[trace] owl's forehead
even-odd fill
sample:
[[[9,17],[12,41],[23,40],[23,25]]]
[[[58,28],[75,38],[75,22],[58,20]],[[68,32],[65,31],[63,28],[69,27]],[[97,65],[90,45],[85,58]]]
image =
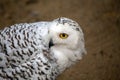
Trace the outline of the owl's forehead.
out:
[[[56,24],[64,24],[62,25],[67,24],[70,26],[78,26],[78,23],[72,20],[67,18],[62,17],[54,20],[54,21],[58,23]]]
[[[60,31],[64,32],[62,31],[67,31],[67,32],[72,30],[74,29],[70,28],[66,23],[65,25],[61,24],[54,24],[53,26],[52,24],[51,31],[58,32],[62,32]]]
[[[69,28],[73,29],[77,31],[80,31],[80,27],[78,23],[77,22],[67,18],[61,17],[62,18],[55,19],[54,22],[56,23],[56,27]]]

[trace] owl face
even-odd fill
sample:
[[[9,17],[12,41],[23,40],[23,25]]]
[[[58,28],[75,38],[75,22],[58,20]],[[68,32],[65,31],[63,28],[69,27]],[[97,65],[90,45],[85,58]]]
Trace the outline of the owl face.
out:
[[[82,53],[83,55],[85,51],[84,46],[84,42],[83,33],[80,27],[75,21],[65,18],[62,18],[54,20],[49,30],[50,37],[51,41],[49,42],[53,45],[50,48],[52,52],[53,52],[55,56],[58,60],[57,63],[58,61],[59,66],[61,66],[61,68],[70,66],[72,64],[78,60],[80,60],[82,57]]]
[[[54,26],[54,24],[50,29],[50,33],[51,39],[53,42],[54,46],[58,46],[61,47],[59,46],[64,47],[71,49],[75,49],[80,45],[78,45],[80,37],[80,32],[75,29],[74,29],[70,26],[67,24],[62,25],[64,24],[57,24],[59,25],[55,24],[58,26]]]

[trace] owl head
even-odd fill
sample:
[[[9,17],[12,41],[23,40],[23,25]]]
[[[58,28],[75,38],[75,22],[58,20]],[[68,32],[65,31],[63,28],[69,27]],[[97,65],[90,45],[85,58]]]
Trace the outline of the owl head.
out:
[[[53,54],[57,61],[56,61],[58,65],[58,67],[61,72],[72,64],[73,64],[77,61],[82,59],[83,54],[87,53],[86,52],[84,42],[84,35],[81,28],[78,24],[78,23],[72,20],[67,18],[62,17],[54,20],[53,19],[51,26],[49,27],[49,31],[50,39],[49,46],[50,50]]]

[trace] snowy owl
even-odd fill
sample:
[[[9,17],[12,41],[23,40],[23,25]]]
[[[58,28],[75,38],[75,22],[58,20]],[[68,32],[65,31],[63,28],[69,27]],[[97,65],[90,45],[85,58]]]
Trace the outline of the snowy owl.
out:
[[[87,53],[86,52],[84,42],[84,35],[81,28],[78,24],[78,23],[70,19],[63,17],[51,21],[47,21],[31,23],[26,23],[16,24],[9,27],[7,27],[2,30],[0,30],[0,80],[55,80],[55,78],[67,68],[71,66],[73,64],[82,59],[83,54]]]

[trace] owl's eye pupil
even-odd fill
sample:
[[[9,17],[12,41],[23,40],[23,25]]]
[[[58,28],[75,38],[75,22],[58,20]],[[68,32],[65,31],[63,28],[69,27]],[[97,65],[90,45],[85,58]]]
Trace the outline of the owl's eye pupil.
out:
[[[62,36],[65,37],[65,34],[63,32]]]

